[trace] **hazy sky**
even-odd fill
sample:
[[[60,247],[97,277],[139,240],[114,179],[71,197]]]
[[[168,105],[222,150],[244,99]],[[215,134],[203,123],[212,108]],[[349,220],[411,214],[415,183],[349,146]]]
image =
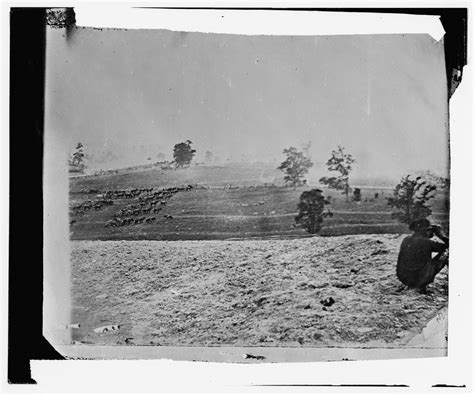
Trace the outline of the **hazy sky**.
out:
[[[343,145],[358,160],[353,173],[357,176],[395,176],[411,170],[433,170],[441,173],[446,171],[448,146],[446,85],[443,41],[437,42],[427,35],[391,35],[294,37],[286,36],[248,36],[144,30],[102,30],[78,27],[66,38],[64,30],[49,29],[47,37],[46,131],[52,135],[63,135],[68,151],[78,141],[82,141],[90,152],[96,153],[108,148],[119,156],[129,156],[143,163],[148,155],[162,151],[169,155],[175,142],[191,139],[202,160],[207,149],[223,159],[238,160],[242,158],[283,160],[282,150],[291,145],[299,147],[306,141],[312,140],[312,160],[322,167],[337,144]]]

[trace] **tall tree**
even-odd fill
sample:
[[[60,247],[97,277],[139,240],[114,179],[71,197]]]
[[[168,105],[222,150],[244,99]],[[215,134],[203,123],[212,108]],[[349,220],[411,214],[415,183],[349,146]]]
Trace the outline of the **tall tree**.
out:
[[[179,143],[174,146],[173,153],[174,160],[176,164],[176,167],[181,167],[188,166],[192,160],[194,156],[196,151],[191,147],[192,143],[190,140],[186,140],[185,142]]]
[[[306,191],[301,194],[299,203],[297,204],[298,214],[295,218],[296,222],[302,225],[302,227],[312,234],[318,233],[322,228],[323,218],[334,215],[330,211],[324,212],[325,205],[329,204],[329,201],[325,199],[320,189],[311,189],[313,190]]]
[[[308,172],[313,165],[313,164],[310,158],[304,155],[304,153],[299,151],[294,147],[283,149],[283,153],[286,155],[286,159],[280,164],[281,165],[277,168],[285,173],[284,179],[286,184],[290,185],[296,189],[296,186],[302,185],[306,183],[306,179],[303,178]]]
[[[83,150],[83,145],[80,141],[76,146],[75,151],[73,154],[72,159],[72,165],[75,166],[82,166],[84,161],[84,155],[85,157]]]
[[[393,208],[392,217],[398,219],[401,223],[409,224],[416,220],[428,217],[432,212],[428,202],[436,196],[437,187],[435,183],[421,176],[417,176],[407,175],[401,179],[400,183],[395,187],[392,197],[388,198],[388,205]]]
[[[330,188],[342,191],[342,192],[346,197],[346,202],[349,202],[350,183],[349,185],[349,175],[352,169],[352,164],[356,162],[351,154],[346,154],[343,147],[339,146],[338,145],[337,150],[333,150],[330,159],[325,163],[329,171],[339,173],[339,176],[329,177],[323,177],[318,181],[322,184],[326,185]]]

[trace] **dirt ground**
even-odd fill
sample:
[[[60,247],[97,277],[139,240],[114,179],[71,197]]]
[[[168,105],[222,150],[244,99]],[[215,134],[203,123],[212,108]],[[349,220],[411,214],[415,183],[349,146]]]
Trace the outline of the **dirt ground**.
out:
[[[283,240],[190,241],[72,241],[72,323],[80,323],[80,329],[73,329],[73,338],[76,344],[117,345],[212,346],[265,346],[320,347],[344,345],[368,346],[383,343],[400,348],[417,334],[439,310],[447,305],[447,268],[442,271],[431,288],[432,294],[422,295],[412,290],[399,290],[400,284],[395,276],[395,265],[399,246],[404,235],[377,234]],[[119,324],[121,328],[100,334],[93,332],[94,328]],[[326,307],[320,301],[332,297],[335,303]]]

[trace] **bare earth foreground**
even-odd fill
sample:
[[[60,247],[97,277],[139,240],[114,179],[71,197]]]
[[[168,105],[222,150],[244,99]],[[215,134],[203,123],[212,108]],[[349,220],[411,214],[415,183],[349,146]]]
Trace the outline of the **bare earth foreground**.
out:
[[[81,324],[79,329],[74,329],[73,338],[76,342],[97,345],[227,346],[320,347],[344,345],[368,346],[389,343],[391,347],[404,347],[447,303],[447,269],[443,270],[432,287],[432,294],[422,295],[410,290],[398,291],[400,284],[394,274],[399,245],[404,235],[389,235],[379,234],[280,240],[200,241],[72,241],[72,291],[73,303],[72,322]],[[98,334],[92,330],[103,326],[120,324],[119,330]],[[332,297],[336,302],[325,308],[320,301]]]

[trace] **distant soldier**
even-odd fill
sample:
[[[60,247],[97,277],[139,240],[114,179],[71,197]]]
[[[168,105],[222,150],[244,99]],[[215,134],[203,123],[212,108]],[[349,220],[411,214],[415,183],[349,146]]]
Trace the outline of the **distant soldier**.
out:
[[[356,202],[361,202],[362,197],[361,193],[361,189],[359,188],[355,188],[353,194],[352,200]]]
[[[409,287],[418,289],[422,293],[426,293],[426,286],[434,281],[435,276],[448,264],[448,255],[447,251],[449,244],[449,239],[443,233],[440,226],[430,224],[429,220],[425,219],[421,219],[413,222],[408,228],[414,232],[411,236],[406,237],[402,242],[398,258],[396,274],[398,278],[401,282]],[[443,242],[437,242],[430,239],[435,235]],[[433,252],[438,253],[433,259],[432,256]]]

